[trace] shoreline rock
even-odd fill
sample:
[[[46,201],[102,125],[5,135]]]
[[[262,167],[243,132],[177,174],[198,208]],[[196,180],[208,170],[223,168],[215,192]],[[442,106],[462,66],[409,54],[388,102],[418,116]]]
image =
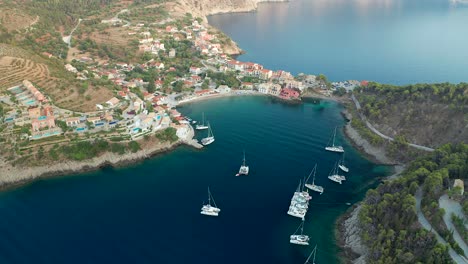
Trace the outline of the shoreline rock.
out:
[[[1,190],[12,188],[16,186],[22,186],[27,183],[42,178],[59,176],[72,175],[87,172],[95,171],[107,166],[116,167],[122,167],[139,162],[163,153],[170,151],[183,144],[191,145],[179,140],[173,143],[166,142],[158,144],[146,149],[142,149],[134,153],[128,153],[121,155],[111,152],[107,152],[97,157],[83,161],[67,161],[55,164],[42,166],[25,168],[26,167],[15,167],[5,163],[0,166],[0,188]]]
[[[336,234],[339,248],[340,247],[344,250],[340,257],[341,257],[342,263],[365,264],[367,256],[369,252],[368,248],[364,244],[361,239],[360,234],[361,230],[359,226],[359,213],[362,207],[360,203],[356,205],[350,210],[341,216],[337,221],[337,230]]]

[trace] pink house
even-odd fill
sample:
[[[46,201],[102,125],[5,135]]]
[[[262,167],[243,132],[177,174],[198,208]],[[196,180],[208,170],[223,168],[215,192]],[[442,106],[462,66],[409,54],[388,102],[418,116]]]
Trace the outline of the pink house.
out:
[[[285,99],[299,99],[300,95],[299,91],[295,90],[296,89],[287,88],[283,88],[280,94],[280,98],[281,97]]]

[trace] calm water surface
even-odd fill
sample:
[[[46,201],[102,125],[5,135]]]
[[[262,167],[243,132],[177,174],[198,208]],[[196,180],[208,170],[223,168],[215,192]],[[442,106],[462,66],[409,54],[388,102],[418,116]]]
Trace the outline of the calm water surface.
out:
[[[254,61],[274,70],[283,69],[296,74],[301,72],[317,74],[324,73],[332,80],[364,79],[393,84],[404,84],[422,82],[468,82],[468,4],[455,4],[447,0],[291,0],[287,3],[261,4],[257,13],[227,14],[211,16],[209,22],[231,36],[247,53],[238,58],[242,61]]]
[[[375,185],[375,178],[389,173],[386,167],[376,166],[364,159],[344,141],[340,132],[336,138],[346,149],[348,165],[351,171],[344,185],[333,184],[326,177],[340,155],[323,150],[335,126],[341,126],[344,122],[339,113],[341,107],[333,102],[323,102],[319,105],[308,103],[297,106],[282,105],[263,97],[240,97],[201,102],[181,108],[182,113],[199,119],[204,111],[213,128],[217,141],[201,151],[183,147],[128,168],[114,169],[108,168],[94,173],[36,181],[21,188],[0,193],[0,263],[214,263],[303,263],[312,246],[305,248],[289,244],[289,235],[295,231],[301,221],[286,214],[290,200],[299,180],[308,174],[317,161],[318,165],[317,183],[326,187],[322,196],[314,194],[305,225],[305,232],[311,236],[311,245],[319,244],[318,263],[336,263],[338,251],[334,238],[334,220],[349,207],[345,203],[358,201],[369,187]],[[218,218],[212,218],[198,214],[206,195],[206,189],[209,184],[217,204],[222,210]],[[251,173],[246,177],[234,177],[241,163],[244,148]]]

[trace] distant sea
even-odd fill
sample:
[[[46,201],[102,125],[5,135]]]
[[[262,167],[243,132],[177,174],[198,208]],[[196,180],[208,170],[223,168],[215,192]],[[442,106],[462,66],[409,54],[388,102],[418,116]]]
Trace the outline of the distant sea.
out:
[[[235,97],[200,102],[183,106],[179,111],[193,118],[200,119],[203,112],[212,125],[216,141],[211,145],[201,150],[183,147],[126,168],[106,168],[92,173],[37,180],[25,186],[0,193],[0,264],[43,263],[222,263],[245,264],[274,263],[295,264],[304,262],[314,245],[318,245],[317,263],[336,264],[339,251],[335,243],[334,222],[349,206],[345,203],[354,203],[362,198],[368,188],[376,185],[379,177],[389,174],[389,168],[375,165],[361,157],[344,139],[339,128],[336,143],[343,144],[346,151],[346,161],[350,169],[348,180],[341,185],[328,181],[327,176],[340,155],[323,150],[335,127],[343,127],[344,121],[340,114],[341,106],[334,102],[324,101],[317,104],[285,105],[266,97]],[[300,219],[286,215],[290,200],[300,180],[309,174],[316,162],[318,166],[316,183],[325,187],[324,195],[314,193],[306,219],[305,231],[311,238],[311,247],[292,246],[288,239],[300,223]],[[208,185],[221,212],[218,218],[199,215],[200,209],[207,196]],[[234,177],[241,164],[244,148],[251,175],[244,177]],[[206,132],[200,132],[197,137],[202,138]]]
[[[247,53],[237,58],[242,61],[254,61],[274,70],[282,69],[294,73],[324,74],[334,81],[355,79],[360,80],[369,80],[393,84],[408,84],[424,82],[468,82],[468,4],[462,1],[440,0],[291,0],[284,3],[270,3],[260,4],[257,13],[243,13],[216,15],[209,18],[210,24],[219,28],[235,40]]]

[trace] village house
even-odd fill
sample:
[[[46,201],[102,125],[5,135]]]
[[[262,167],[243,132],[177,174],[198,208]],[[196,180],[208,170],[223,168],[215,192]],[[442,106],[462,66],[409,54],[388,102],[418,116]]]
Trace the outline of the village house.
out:
[[[260,76],[259,77],[264,80],[267,80],[271,78],[273,73],[271,70],[266,69],[262,69],[260,72]]]
[[[32,131],[35,132],[39,131],[45,128],[52,129],[50,128],[55,128],[55,119],[53,113],[52,107],[50,106],[44,106],[42,109],[38,107],[36,108],[32,108],[28,111],[30,116],[32,128]]]
[[[176,52],[175,49],[171,49],[168,54],[169,58],[174,58],[176,56]]]
[[[78,117],[70,117],[65,120],[67,126],[72,127],[74,127],[80,124],[80,118]]]
[[[143,94],[145,102],[146,101],[150,101],[154,98],[154,94],[148,92],[144,92]]]
[[[66,64],[65,67],[66,70],[73,73],[77,73],[78,72],[77,69],[70,64]]]
[[[89,117],[85,120],[88,122],[92,123],[93,125],[97,125],[96,124],[101,122],[101,118],[99,117]]]
[[[194,75],[190,77],[191,81],[197,83],[201,81],[202,79],[201,77],[197,75]]]
[[[241,87],[245,89],[252,90],[254,86],[253,87],[253,83],[249,82],[242,82]]]
[[[236,60],[230,60],[228,61],[227,62],[227,67],[230,69],[237,71],[243,71],[244,69],[244,64]]]
[[[191,74],[198,75],[202,73],[203,72],[202,69],[203,68],[197,67],[192,66],[189,70]]]
[[[110,105],[108,106],[112,108],[117,106],[120,101],[118,98],[114,97],[112,98],[106,102],[106,104]]]
[[[40,102],[47,102],[47,101],[45,97],[32,83],[27,80],[24,80],[23,83],[23,85],[35,98],[37,100]]]
[[[296,90],[291,88],[283,88],[281,91],[280,96],[281,98],[288,99],[299,99],[300,95],[299,91]]]

